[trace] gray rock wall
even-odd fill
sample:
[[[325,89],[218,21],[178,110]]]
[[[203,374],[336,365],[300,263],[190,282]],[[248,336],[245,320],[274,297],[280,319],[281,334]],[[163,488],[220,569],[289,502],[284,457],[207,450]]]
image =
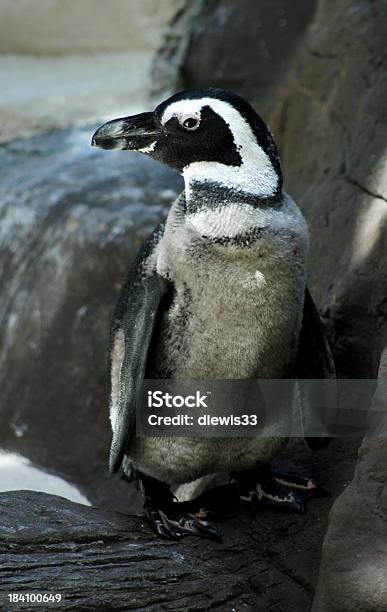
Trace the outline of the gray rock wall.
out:
[[[21,453],[39,465],[59,474],[79,485],[93,503],[119,508],[122,495],[122,509],[129,509],[128,486],[109,477],[107,473],[107,457],[110,440],[106,393],[108,328],[112,310],[127,267],[144,239],[163,215],[181,187],[180,177],[140,155],[106,153],[91,148],[90,141],[93,131],[93,127],[83,130],[71,130],[14,142],[0,149],[1,172],[0,210],[1,228],[0,235],[1,271],[0,317],[2,321],[0,332],[0,446]]]
[[[221,87],[232,89],[249,99],[264,100],[272,93],[285,74],[300,41],[315,11],[316,0],[299,0],[295,2],[276,0],[269,2],[250,0],[239,0],[237,4],[231,0],[195,0],[186,3],[185,9],[177,13],[160,50],[155,58],[152,83],[154,93],[160,95],[171,90],[180,88]]]
[[[151,61],[171,20],[184,3],[184,0],[108,0],[2,0],[0,4],[0,132],[0,143],[42,132],[93,122],[105,122],[109,117],[129,115],[135,106],[140,110],[147,102]]]
[[[376,377],[381,351],[385,344],[387,332],[387,306],[385,289],[387,280],[387,161],[385,152],[386,130],[383,118],[387,102],[382,58],[385,54],[386,4],[382,2],[342,0],[338,2],[321,2],[315,18],[281,89],[281,94],[269,115],[270,123],[279,140],[287,188],[296,199],[306,214],[311,232],[310,271],[310,284],[318,305],[329,327],[339,373],[347,377]]]
[[[161,3],[157,0],[116,0],[79,0],[75,3],[70,0],[2,0],[1,5],[0,40],[0,53],[39,54],[93,53],[156,49],[160,41],[163,31],[176,11],[182,6],[185,0],[165,0]]]
[[[328,527],[323,546],[319,580],[312,612],[385,612],[387,603],[387,416],[384,421],[379,427],[379,438],[364,438],[359,451],[359,456],[353,481],[336,501],[330,512]],[[376,391],[373,403],[380,410],[387,409],[385,387]],[[380,378],[387,380],[387,348],[383,353],[379,371]]]

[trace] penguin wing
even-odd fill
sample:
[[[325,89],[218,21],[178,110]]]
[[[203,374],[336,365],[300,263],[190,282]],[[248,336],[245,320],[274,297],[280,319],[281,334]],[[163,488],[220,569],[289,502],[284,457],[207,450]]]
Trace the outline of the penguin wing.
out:
[[[148,352],[161,303],[168,290],[167,282],[150,264],[150,259],[163,233],[164,225],[160,224],[144,244],[129,272],[120,293],[113,316],[111,328],[109,357],[110,405],[110,417],[113,433],[109,462],[109,470],[114,474],[121,465],[127,445],[134,431],[136,414],[136,398],[144,377]]]
[[[336,379],[336,374],[333,356],[318,313],[308,288],[306,288],[305,295],[302,326],[300,334],[298,354],[296,366],[298,379]],[[327,437],[305,437],[306,444],[313,450],[318,450],[324,447],[330,442],[331,438]],[[311,403],[310,398],[304,397],[301,397],[301,409],[303,413],[304,422],[306,422],[309,413],[308,409]],[[334,387],[329,385],[328,392],[337,393]],[[327,400],[331,403],[336,401],[336,397],[331,397]]]

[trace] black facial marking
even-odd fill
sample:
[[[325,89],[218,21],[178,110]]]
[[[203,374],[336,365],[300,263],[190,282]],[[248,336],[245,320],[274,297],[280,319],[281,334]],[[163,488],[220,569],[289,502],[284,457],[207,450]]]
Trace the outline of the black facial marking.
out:
[[[207,97],[227,102],[237,110],[250,126],[257,140],[258,144],[268,156],[278,176],[277,194],[281,192],[283,179],[277,147],[271,134],[264,121],[248,102],[233,92],[221,89],[210,88],[197,90],[179,92],[162,103],[157,107],[155,113],[160,121],[166,108],[174,103],[182,100],[199,99]],[[225,147],[232,145],[230,149],[234,151],[234,157],[229,151],[228,155],[223,154],[227,161],[219,159],[211,159],[211,161],[218,161],[232,165],[241,165],[235,162],[235,157],[238,153],[230,131],[227,125],[215,112],[211,113],[219,118],[228,131],[230,137],[218,142],[218,128],[220,137],[222,137],[224,128],[220,128],[221,123],[211,126],[206,122],[206,129],[213,127],[213,131],[209,130],[203,150],[208,154],[219,146]],[[196,130],[192,132],[198,135],[197,147],[199,147],[199,137],[202,133],[202,122]],[[180,125],[186,136],[183,143],[187,144],[186,138],[192,135]],[[198,154],[201,149],[191,148],[191,155]],[[200,156],[193,161],[208,160],[208,157]],[[176,153],[180,150],[178,143],[176,143]],[[176,164],[177,169],[182,170]],[[165,142],[169,141],[168,136]],[[207,108],[207,112],[212,109]],[[222,155],[218,151],[218,156]]]
[[[231,166],[240,166],[242,162],[241,156],[236,149],[232,134],[226,122],[208,106],[204,106],[201,111],[200,124],[192,130],[194,118],[188,118],[190,125],[185,126],[180,123],[177,117],[172,117],[163,127],[163,138],[159,140],[152,156],[157,159],[180,171],[186,166],[194,162],[205,161],[217,162]],[[160,116],[157,108],[156,115]]]

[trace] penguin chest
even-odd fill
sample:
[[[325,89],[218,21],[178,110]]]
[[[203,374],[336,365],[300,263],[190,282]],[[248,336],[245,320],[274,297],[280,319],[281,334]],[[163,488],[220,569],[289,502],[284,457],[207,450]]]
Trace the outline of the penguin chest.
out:
[[[277,265],[274,269],[264,261],[253,257],[230,262],[220,258],[219,261],[203,262],[200,266],[197,261],[183,267],[170,267],[170,275],[175,287],[175,297],[163,320],[162,343],[164,347],[161,358],[168,359],[174,376],[182,378],[220,378],[280,377],[284,375],[285,365],[290,361],[298,319],[301,295],[301,282],[297,283],[294,277]]]

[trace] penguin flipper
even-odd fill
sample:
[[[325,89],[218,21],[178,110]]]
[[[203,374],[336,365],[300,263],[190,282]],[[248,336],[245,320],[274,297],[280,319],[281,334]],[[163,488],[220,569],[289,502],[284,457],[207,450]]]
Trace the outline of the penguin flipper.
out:
[[[168,290],[167,281],[154,270],[145,272],[145,263],[154,250],[163,228],[159,226],[144,245],[130,270],[119,297],[113,317],[109,355],[110,369],[110,416],[113,432],[109,463],[110,472],[115,473],[120,467],[129,441],[135,428],[136,412],[136,398],[144,377],[148,352],[161,303]]]
[[[300,333],[298,355],[296,365],[296,374],[298,379],[335,379],[336,375],[335,366],[331,349],[324,331],[319,315],[308,288],[306,286],[302,326]],[[311,437],[305,436],[305,441],[308,447],[312,450],[319,450],[327,445],[331,439],[329,436],[323,437]],[[308,402],[307,398],[301,397],[301,405],[304,421],[307,418]],[[333,391],[331,386],[328,391]],[[335,401],[335,399],[329,401]]]
[[[331,349],[326,336],[317,310],[311,295],[306,286],[303,314],[303,318],[299,341],[299,346],[297,362],[297,374],[298,378],[303,379],[312,378],[316,379],[331,378],[336,378],[335,366]]]

